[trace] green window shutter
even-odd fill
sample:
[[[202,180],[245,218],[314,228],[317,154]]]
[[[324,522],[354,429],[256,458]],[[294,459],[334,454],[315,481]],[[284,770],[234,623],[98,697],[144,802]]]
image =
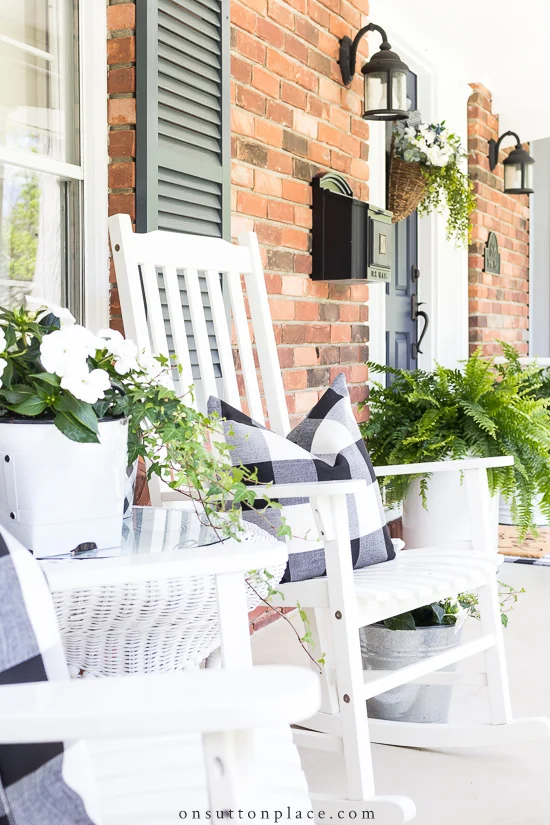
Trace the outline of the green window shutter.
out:
[[[136,222],[138,232],[159,229],[230,238],[229,0],[141,0],[137,4],[136,38],[137,108],[136,141]]]

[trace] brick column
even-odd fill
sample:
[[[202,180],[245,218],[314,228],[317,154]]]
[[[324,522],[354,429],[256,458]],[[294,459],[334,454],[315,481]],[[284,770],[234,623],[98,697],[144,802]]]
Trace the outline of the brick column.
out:
[[[503,167],[501,162],[491,172],[488,157],[488,142],[491,138],[497,141],[499,134],[498,116],[492,113],[491,93],[481,84],[472,84],[473,93],[468,103],[469,169],[478,203],[477,208],[473,215],[473,230],[469,258],[469,328],[470,353],[482,345],[484,355],[493,355],[502,352],[497,340],[513,343],[523,355],[528,353],[529,277],[529,203],[527,195],[506,195],[503,191]],[[501,257],[501,274],[497,275],[484,272],[484,249],[490,230],[496,233]],[[500,152],[501,160],[513,145]]]
[[[136,111],[135,88],[135,2],[110,0],[107,11],[108,31],[108,99],[109,149],[109,214],[128,213],[135,221],[135,135]],[[111,282],[110,302],[111,326],[123,331],[119,299],[113,265],[111,260],[110,278]]]
[[[368,201],[368,125],[361,117],[363,98],[362,78],[357,74],[350,89],[343,87],[338,62],[339,38],[354,35],[367,20],[368,0],[291,0],[231,0],[232,85],[232,230],[234,237],[244,230],[256,230],[260,241],[287,402],[293,423],[302,419],[338,372],[345,372],[354,404],[366,397],[368,326],[368,286],[311,282],[311,179],[322,171],[335,170],[345,175],[357,197]],[[366,41],[361,42],[362,59],[366,59]]]

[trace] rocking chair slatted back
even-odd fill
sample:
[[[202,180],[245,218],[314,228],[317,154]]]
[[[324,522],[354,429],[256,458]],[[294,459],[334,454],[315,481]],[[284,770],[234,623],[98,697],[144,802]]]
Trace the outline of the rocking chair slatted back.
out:
[[[270,428],[285,436],[290,427],[257,238],[254,233],[242,233],[237,246],[221,239],[159,231],[141,234],[133,233],[129,215],[115,215],[108,220],[126,336],[153,355],[175,355],[181,366],[181,374],[174,377],[176,391],[182,395],[194,384],[196,406],[204,412],[209,395],[219,395],[234,407],[242,409],[231,341],[230,322],[234,327],[249,413],[257,421],[265,423],[253,343],[257,353]],[[183,276],[189,307],[190,320],[185,320],[180,287]],[[194,379],[190,346],[193,339],[196,349],[199,377]],[[215,345],[209,332],[206,313],[209,309],[212,317]],[[163,312],[161,289],[165,292],[168,319]],[[250,312],[248,321],[242,275]],[[215,378],[218,365],[222,378]]]

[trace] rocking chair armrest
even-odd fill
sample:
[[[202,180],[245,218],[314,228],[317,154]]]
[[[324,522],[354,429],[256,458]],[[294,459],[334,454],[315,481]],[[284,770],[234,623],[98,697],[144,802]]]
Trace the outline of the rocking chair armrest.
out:
[[[326,496],[330,497],[364,492],[366,482],[362,479],[355,480],[343,480],[314,482],[278,483],[270,485],[260,485],[251,487],[257,499],[266,498],[272,499],[281,498],[310,498],[318,496]]]
[[[0,743],[52,742],[61,740],[139,737],[246,730],[301,721],[314,713],[321,703],[318,677],[307,669],[289,666],[270,665],[243,669],[209,669],[186,673],[122,677],[105,679],[73,680],[0,686]]]
[[[423,462],[398,465],[374,466],[376,477],[421,474],[430,474],[440,472],[454,472],[481,469],[487,469],[514,465],[514,460],[512,456],[499,456],[501,457],[479,458],[474,458],[432,462]]]

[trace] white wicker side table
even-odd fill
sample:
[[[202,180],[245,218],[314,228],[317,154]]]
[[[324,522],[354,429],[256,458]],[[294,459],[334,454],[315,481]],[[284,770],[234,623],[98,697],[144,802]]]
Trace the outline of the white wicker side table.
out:
[[[229,539],[221,542],[212,527],[204,526],[193,510],[135,507],[131,519],[126,519],[121,547],[99,552],[92,557],[48,559],[41,562],[53,595],[68,664],[91,675],[107,676],[180,670],[198,665],[219,646],[218,609],[214,569],[209,576],[190,576],[186,556],[200,548],[202,553],[220,556],[220,549],[240,557],[242,572],[261,567],[268,569],[277,582],[281,580],[287,561],[286,545],[255,526],[246,524],[241,540]],[[250,611],[259,603],[258,596],[247,586],[247,606]],[[254,580],[254,587],[262,596],[266,596],[267,586],[262,580]]]

